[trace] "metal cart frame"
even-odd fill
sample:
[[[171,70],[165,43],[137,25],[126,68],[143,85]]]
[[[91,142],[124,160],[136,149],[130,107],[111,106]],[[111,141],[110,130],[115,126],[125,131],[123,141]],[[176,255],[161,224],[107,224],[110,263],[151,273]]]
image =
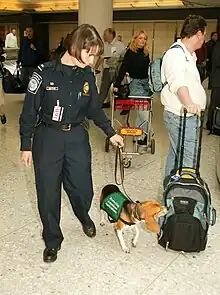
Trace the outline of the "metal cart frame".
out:
[[[130,96],[126,99],[120,99],[115,95],[113,95],[111,113],[111,120],[113,129],[116,122],[119,124],[120,128],[118,131],[120,135],[124,137],[124,147],[122,151],[123,163],[124,168],[129,168],[131,165],[132,157],[137,155],[141,155],[145,152],[150,148],[151,154],[155,154],[155,142],[153,130],[152,125],[152,97],[148,96]],[[149,111],[149,117],[147,123],[148,125],[147,132],[141,128],[146,121],[142,122],[140,126],[136,127],[130,127],[129,119],[130,111]],[[128,110],[127,119],[127,125],[123,126],[120,121],[116,119],[114,115],[116,110]],[[126,152],[126,137],[131,136],[133,137],[133,152]],[[138,135],[139,136],[143,135],[144,133],[147,137],[147,144],[139,146],[136,139]],[[105,147],[105,151],[109,153],[110,142],[109,138],[106,138]]]

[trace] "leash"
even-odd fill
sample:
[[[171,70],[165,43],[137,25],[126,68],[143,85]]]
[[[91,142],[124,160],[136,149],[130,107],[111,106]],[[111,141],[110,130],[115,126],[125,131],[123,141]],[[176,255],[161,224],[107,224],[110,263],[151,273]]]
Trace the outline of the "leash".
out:
[[[125,176],[123,163],[122,156],[122,152],[120,148],[118,147],[116,148],[115,161],[115,182],[117,185],[121,185],[125,194],[125,195],[128,199],[130,201],[133,203],[135,203],[129,196],[126,191],[124,186],[124,182]],[[117,174],[118,170],[118,166],[119,164],[120,181],[118,181]]]

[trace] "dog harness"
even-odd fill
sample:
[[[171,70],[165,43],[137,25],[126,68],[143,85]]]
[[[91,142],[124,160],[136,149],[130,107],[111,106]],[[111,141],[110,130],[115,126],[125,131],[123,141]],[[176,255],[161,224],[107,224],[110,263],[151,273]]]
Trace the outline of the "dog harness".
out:
[[[101,209],[102,209],[108,214],[108,218],[111,223],[114,223],[120,220],[125,224],[130,226],[136,224],[133,222],[129,222],[121,218],[120,215],[123,208],[126,209],[126,205],[131,202],[123,193],[119,192],[114,192],[105,197],[102,203],[101,204]],[[134,213],[133,215],[132,212],[128,212],[128,215],[131,216],[136,219],[140,219],[138,217],[137,208]]]

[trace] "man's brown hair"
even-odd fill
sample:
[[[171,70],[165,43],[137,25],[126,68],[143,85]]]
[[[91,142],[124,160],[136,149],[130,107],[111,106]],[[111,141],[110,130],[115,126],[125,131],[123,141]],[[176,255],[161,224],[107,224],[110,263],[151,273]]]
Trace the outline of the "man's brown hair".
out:
[[[94,26],[88,24],[84,24],[79,26],[68,36],[68,51],[71,56],[75,57],[78,61],[83,62],[81,58],[81,53],[83,49],[85,49],[89,52],[91,48],[98,48],[98,52],[95,54],[100,55],[103,53],[104,49],[104,45],[102,40],[99,34],[95,28]]]
[[[190,38],[197,34],[198,31],[201,31],[204,35],[205,30],[207,26],[207,23],[203,17],[199,15],[189,15],[185,20],[180,35],[181,39],[186,38]]]
[[[108,28],[103,32],[105,33],[106,32],[112,35],[114,39],[116,36],[116,31],[112,28]]]

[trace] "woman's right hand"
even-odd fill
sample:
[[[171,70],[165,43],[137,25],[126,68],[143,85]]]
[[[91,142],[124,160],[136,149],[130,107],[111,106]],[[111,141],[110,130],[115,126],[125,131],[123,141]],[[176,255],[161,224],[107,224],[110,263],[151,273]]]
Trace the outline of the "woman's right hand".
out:
[[[26,166],[30,166],[32,163],[32,151],[22,151],[21,154],[21,159],[22,163]]]
[[[117,87],[113,87],[113,92],[118,92],[118,88]]]

